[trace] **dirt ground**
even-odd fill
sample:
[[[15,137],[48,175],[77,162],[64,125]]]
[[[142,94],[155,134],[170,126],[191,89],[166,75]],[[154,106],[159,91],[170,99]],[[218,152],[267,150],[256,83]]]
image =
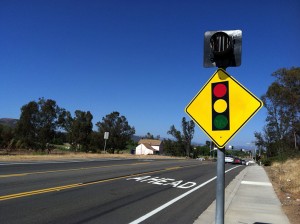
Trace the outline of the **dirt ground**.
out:
[[[282,185],[276,176],[276,174],[272,168],[273,167],[264,167],[271,181],[275,191],[278,197],[281,202],[283,210],[287,216],[291,224],[299,224],[300,222],[300,194],[298,193],[291,193],[285,192],[285,191]]]
[[[51,160],[57,160],[78,159],[98,159],[105,158],[136,159],[181,159],[177,157],[166,156],[156,155],[142,155],[120,154],[112,154],[104,153],[100,154],[94,153],[69,153],[63,154],[59,153],[55,154],[43,155],[28,154],[16,152],[17,153],[12,153],[9,155],[0,155],[0,161],[30,161]]]

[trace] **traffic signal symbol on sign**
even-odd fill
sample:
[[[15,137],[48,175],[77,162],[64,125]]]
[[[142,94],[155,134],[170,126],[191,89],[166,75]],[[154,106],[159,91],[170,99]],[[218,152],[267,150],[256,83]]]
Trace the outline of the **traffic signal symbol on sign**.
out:
[[[212,95],[212,130],[230,130],[230,121],[229,110],[230,106],[229,101],[229,88],[228,81],[223,82],[211,83]]]
[[[219,68],[196,95],[188,105],[185,110],[186,112],[210,138],[217,146],[221,148],[225,146],[233,137],[254,115],[263,105],[261,101],[241,84],[224,70]]]

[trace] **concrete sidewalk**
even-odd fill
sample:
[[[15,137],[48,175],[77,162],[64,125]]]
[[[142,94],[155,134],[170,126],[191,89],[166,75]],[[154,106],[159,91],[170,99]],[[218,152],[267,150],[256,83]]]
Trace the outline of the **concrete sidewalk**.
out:
[[[225,216],[224,220],[226,224],[289,224],[290,222],[282,210],[281,204],[263,167],[256,165],[252,166],[249,166],[242,171],[228,186],[225,190],[225,209],[224,207]],[[215,210],[216,206],[214,201],[205,212],[200,215],[194,224],[211,224],[215,223]]]

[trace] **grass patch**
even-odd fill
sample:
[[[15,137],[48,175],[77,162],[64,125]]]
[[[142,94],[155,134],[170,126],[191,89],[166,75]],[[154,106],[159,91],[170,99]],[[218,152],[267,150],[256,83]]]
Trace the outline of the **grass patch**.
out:
[[[132,155],[128,153],[124,152],[122,154],[96,153],[71,152],[63,151],[59,151],[53,150],[50,155],[44,152],[14,152],[8,155],[0,155],[0,161],[24,161],[33,160],[37,161],[42,160],[55,160],[78,159],[91,159],[108,158],[131,159],[183,159],[185,158],[167,156],[159,155]]]
[[[300,193],[300,171],[299,173],[300,167],[300,159],[289,159],[282,163],[278,162],[273,162],[272,166],[271,167],[271,178],[278,184],[279,184],[281,191],[288,193],[299,195]]]
[[[271,180],[276,193],[281,202],[283,210],[288,217],[291,224],[296,224],[300,223],[300,171],[299,173],[300,167],[300,158],[295,158],[293,159],[281,160],[281,162],[273,161],[271,166],[265,166],[265,170],[266,170],[270,179]]]

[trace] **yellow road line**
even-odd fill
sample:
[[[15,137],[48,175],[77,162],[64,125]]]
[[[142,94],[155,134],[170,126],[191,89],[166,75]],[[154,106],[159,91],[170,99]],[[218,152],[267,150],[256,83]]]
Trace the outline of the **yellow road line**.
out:
[[[111,165],[103,166],[87,167],[70,169],[60,170],[41,171],[36,172],[22,173],[18,174],[14,174],[0,175],[0,178],[6,178],[13,177],[24,176],[38,174],[52,173],[61,172],[73,171],[86,170],[92,169],[105,168],[113,167],[124,166],[130,166],[139,165],[148,164],[151,162],[144,162],[140,163],[125,164]]]
[[[13,194],[8,195],[0,196],[0,201],[8,200],[18,198],[29,196],[31,196],[41,194],[58,191],[74,188],[82,187],[111,181],[123,179],[136,176],[150,174],[167,171],[177,169],[184,168],[182,167],[169,167],[171,168],[166,168],[161,170],[151,171],[137,174],[133,174],[119,177],[112,178],[96,181],[85,183],[78,183],[67,185],[54,187],[31,191],[24,192]]]
[[[0,201],[12,199],[17,198],[29,196],[45,193],[57,191],[78,187],[80,186],[80,183],[76,184],[74,184],[62,186],[50,188],[43,189],[31,191],[18,193],[17,194],[13,194],[2,196],[0,197]]]
[[[173,170],[183,168],[179,166],[175,167],[166,168],[166,170]]]

